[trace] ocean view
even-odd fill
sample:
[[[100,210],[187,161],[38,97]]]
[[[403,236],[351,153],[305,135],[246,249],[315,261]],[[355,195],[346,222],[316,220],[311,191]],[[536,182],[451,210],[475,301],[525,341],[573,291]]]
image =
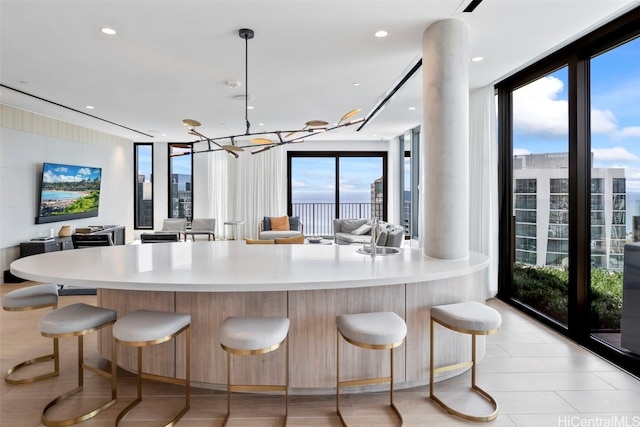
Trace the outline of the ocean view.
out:
[[[86,191],[80,191],[76,192],[72,191],[42,191],[42,197],[41,195],[43,201],[48,200],[60,200],[77,199],[89,193]]]

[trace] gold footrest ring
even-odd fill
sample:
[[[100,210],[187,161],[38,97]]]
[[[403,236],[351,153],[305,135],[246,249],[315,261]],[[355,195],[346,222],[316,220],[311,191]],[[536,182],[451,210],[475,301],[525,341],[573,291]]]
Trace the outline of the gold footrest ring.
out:
[[[11,375],[22,368],[27,366],[52,360],[56,360],[56,356],[53,352],[52,354],[45,355],[20,363],[9,369],[6,373],[4,377],[5,382],[9,384],[26,384],[41,380],[47,378],[53,377],[59,375],[59,369],[43,374],[29,378],[17,379],[10,378]]]
[[[484,415],[470,415],[457,410],[446,404],[436,396],[434,392],[430,393],[430,398],[449,413],[455,416],[471,421],[482,422],[486,422],[494,420],[498,414],[498,404],[493,397],[476,385],[473,385],[471,389],[475,391],[490,402],[494,410],[490,414]]]
[[[52,420],[46,417],[47,411],[57,404],[78,393],[84,389],[81,385],[72,390],[57,397],[46,405],[42,412],[41,421],[44,425],[51,427],[63,427],[79,423],[87,420],[99,414],[112,406],[116,403],[116,399],[114,398],[95,409],[89,412],[72,418],[61,420]]]

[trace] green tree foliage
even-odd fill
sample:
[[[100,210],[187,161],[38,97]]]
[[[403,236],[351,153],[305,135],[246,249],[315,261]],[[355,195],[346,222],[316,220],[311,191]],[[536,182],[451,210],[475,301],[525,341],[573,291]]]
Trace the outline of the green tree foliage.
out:
[[[534,267],[517,264],[514,269],[513,278],[516,298],[526,304],[538,310],[563,323],[567,323],[568,291],[568,270],[549,267],[538,266]],[[622,289],[623,273],[619,271],[612,271],[603,269],[593,268],[591,272],[591,317],[590,321],[592,329],[611,329],[616,330],[620,328],[620,319],[622,307]]]
[[[66,214],[79,213],[98,210],[99,198],[100,193],[98,190],[94,190],[89,194],[75,201],[64,210],[61,214]]]

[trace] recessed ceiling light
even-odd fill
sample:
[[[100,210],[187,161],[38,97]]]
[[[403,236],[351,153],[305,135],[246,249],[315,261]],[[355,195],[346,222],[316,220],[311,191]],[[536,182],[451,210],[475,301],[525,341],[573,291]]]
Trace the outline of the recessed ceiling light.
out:
[[[86,108],[89,109],[93,109],[96,107],[89,105],[87,105]]]
[[[254,107],[252,106],[247,106],[247,109],[254,109]]]
[[[377,31],[374,35],[379,38],[386,37],[388,35],[387,31],[383,30],[379,30],[381,31]]]
[[[264,123],[258,123],[258,126],[264,126]]]
[[[417,108],[415,107],[410,107],[407,109],[411,110],[415,110]]]
[[[354,81],[353,86],[360,86],[360,83],[356,82],[355,83]]]
[[[483,57],[479,56],[471,58],[471,61],[474,62],[479,62],[483,60]]]
[[[113,29],[108,27],[103,27],[105,28],[101,28],[101,32],[108,35],[115,35],[116,33],[117,32]]]

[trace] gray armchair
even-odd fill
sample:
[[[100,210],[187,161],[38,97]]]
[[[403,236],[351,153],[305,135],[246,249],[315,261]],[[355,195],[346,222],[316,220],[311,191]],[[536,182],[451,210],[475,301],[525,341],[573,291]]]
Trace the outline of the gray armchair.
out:
[[[192,220],[191,229],[184,231],[185,237],[185,241],[187,240],[187,236],[191,236],[195,242],[195,235],[206,235],[209,240],[215,240],[215,235],[216,219],[212,218],[195,218]]]

